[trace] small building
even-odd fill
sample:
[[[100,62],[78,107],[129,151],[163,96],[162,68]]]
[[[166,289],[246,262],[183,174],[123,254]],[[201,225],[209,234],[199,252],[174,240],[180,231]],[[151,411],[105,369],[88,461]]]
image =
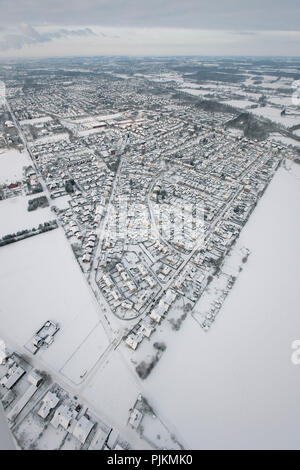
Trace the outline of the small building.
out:
[[[140,262],[138,265],[137,263],[137,267],[143,277],[146,277],[148,273],[148,272],[145,268]]]
[[[164,302],[170,305],[174,302],[177,296],[177,294],[173,291],[170,289],[168,289],[166,293],[164,298]]]
[[[122,264],[121,263],[117,263],[116,266],[117,269],[119,273],[123,272],[124,270],[124,268]]]
[[[159,302],[157,307],[156,308],[157,313],[158,313],[162,316],[168,310],[170,306],[169,304],[165,302],[165,298],[162,298]]]
[[[84,444],[88,436],[95,425],[96,424],[91,421],[85,416],[81,416],[81,417],[77,422],[73,430],[73,436],[77,438],[82,444]]]
[[[122,307],[128,310],[132,308],[133,306],[133,302],[129,301],[131,300],[125,299],[121,304]]]
[[[91,259],[91,255],[88,253],[84,253],[82,257],[82,262],[87,263],[89,263]]]
[[[118,442],[117,444],[114,449],[115,450],[119,450],[117,451],[121,450],[125,450],[124,446],[123,448]]]
[[[152,288],[156,286],[156,284],[152,277],[150,276],[146,276],[145,279],[150,287]]]

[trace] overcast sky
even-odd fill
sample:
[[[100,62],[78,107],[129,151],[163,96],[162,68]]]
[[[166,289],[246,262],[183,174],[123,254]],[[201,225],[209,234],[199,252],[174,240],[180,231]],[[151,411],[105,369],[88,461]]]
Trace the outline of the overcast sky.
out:
[[[222,55],[300,55],[300,0],[294,0],[121,0],[0,0],[0,57],[14,57],[80,55]]]

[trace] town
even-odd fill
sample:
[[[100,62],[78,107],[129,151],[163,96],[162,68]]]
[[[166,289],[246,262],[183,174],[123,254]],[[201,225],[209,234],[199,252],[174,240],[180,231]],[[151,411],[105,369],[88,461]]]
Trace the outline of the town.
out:
[[[187,316],[192,317],[199,332],[207,333],[213,326],[229,293],[251,254],[249,247],[239,245],[239,236],[278,169],[290,162],[299,163],[297,128],[281,127],[277,122],[251,112],[266,104],[258,90],[256,104],[250,104],[248,114],[233,102],[236,90],[226,91],[226,99],[203,99],[190,91],[197,91],[197,81],[179,74],[166,69],[160,61],[143,60],[133,65],[139,72],[132,74],[132,64],[104,59],[86,59],[90,72],[82,72],[80,60],[66,60],[64,66],[46,61],[0,66],[0,77],[3,81],[0,125],[0,246],[3,256],[1,278],[11,283],[13,266],[18,270],[16,284],[22,292],[10,316],[4,304],[0,312],[9,319],[1,321],[0,334],[5,343],[1,350],[0,397],[16,441],[24,448],[42,448],[79,449],[184,448],[181,440],[150,406],[151,399],[142,390],[150,374],[167,355],[170,335],[176,336]],[[125,372],[131,379],[119,419],[113,390],[111,407],[96,397],[99,387],[109,387],[112,379],[121,376],[113,387],[122,387]],[[274,107],[281,120],[293,112],[300,123],[300,115],[293,109]],[[19,262],[22,246],[25,261]]]

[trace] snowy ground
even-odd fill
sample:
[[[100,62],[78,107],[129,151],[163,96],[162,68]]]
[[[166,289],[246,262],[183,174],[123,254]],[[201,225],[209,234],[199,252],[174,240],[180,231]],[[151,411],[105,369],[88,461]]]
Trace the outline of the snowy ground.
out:
[[[38,227],[39,224],[52,220],[55,218],[49,207],[39,208],[33,211],[27,211],[28,204],[28,200],[32,199],[36,196],[32,195],[27,197],[21,196],[7,199],[0,201],[0,238],[7,234],[11,234],[24,229],[30,229],[34,227]],[[41,192],[37,196],[43,195]]]
[[[26,166],[31,165],[31,161],[27,153],[24,150],[21,154],[16,148],[11,150],[0,150],[0,184],[7,183],[15,182],[21,180],[23,176],[23,167]]]
[[[145,386],[152,397],[152,403],[170,419],[191,448],[299,448],[299,411],[300,367],[291,363],[291,342],[300,337],[299,304],[300,300],[299,283],[300,252],[299,248],[300,228],[299,218],[300,204],[300,167],[293,164],[291,172],[280,169],[241,234],[241,242],[250,248],[251,254],[218,316],[218,320],[208,333],[202,331],[191,317],[184,322],[181,330],[176,333],[177,343],[168,342],[168,350],[145,382]]]
[[[33,335],[49,318],[60,325],[60,329],[55,338],[54,342],[48,349],[38,352],[37,357],[52,370],[58,372],[62,369],[63,376],[76,384],[81,381],[81,377],[84,372],[88,373],[101,357],[108,345],[108,339],[99,321],[100,317],[96,303],[90,292],[69,245],[60,228],[1,248],[0,253],[0,294],[1,298],[0,313],[0,336],[17,346],[28,355],[28,351],[22,347],[31,339]],[[94,351],[90,356],[89,350]]]
[[[209,90],[205,89],[197,89],[187,88],[183,88],[179,90],[181,91],[195,96],[199,96],[201,95],[205,96],[205,95],[209,94]]]
[[[69,140],[69,134],[67,133],[58,133],[49,136],[41,137],[37,139],[36,139],[32,145],[45,144],[56,142],[63,140]]]
[[[300,116],[299,112],[298,112],[294,114],[290,114],[291,110],[286,116],[281,116],[281,109],[273,107],[272,107],[268,105],[268,106],[256,108],[257,109],[252,109],[251,112],[256,115],[259,116],[269,119],[285,127],[289,127],[294,126],[298,124],[300,124]]]
[[[42,117],[30,119],[23,120],[19,121],[19,124],[22,125],[33,125],[37,124],[46,123],[53,120],[51,116],[45,116],[43,117]]]
[[[238,108],[242,109],[246,109],[256,104],[252,101],[246,100],[223,100],[225,101],[221,101],[221,103]]]

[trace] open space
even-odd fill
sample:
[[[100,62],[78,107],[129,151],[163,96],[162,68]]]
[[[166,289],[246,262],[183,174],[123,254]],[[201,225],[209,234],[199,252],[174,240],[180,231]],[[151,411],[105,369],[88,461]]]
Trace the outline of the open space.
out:
[[[28,155],[25,151],[21,152],[15,149],[10,150],[4,149],[0,149],[0,184],[15,182],[21,180],[23,176],[23,167],[31,165],[31,161]]]
[[[100,323],[98,307],[92,295],[68,244],[61,230],[57,229],[1,248],[0,253],[0,290],[1,294],[0,321],[0,335],[5,339],[10,340],[22,350],[24,346],[47,320],[51,320],[59,324],[60,330],[57,334],[53,343],[49,348],[38,353],[39,358],[50,368],[58,372],[67,363],[72,363],[72,369],[67,368],[66,376],[70,370],[70,379],[78,382],[83,368],[88,371],[102,355],[108,345],[108,339]],[[72,360],[73,354],[80,354],[79,345],[82,349],[87,339],[93,351],[92,361],[88,354],[81,355],[76,368]],[[94,348],[91,340],[96,343]],[[94,330],[94,334],[89,336]]]
[[[196,449],[231,448],[299,448],[299,411],[300,366],[293,365],[291,361],[291,343],[300,336],[298,269],[300,261],[299,241],[300,235],[299,213],[300,207],[300,166],[293,165],[290,172],[280,169],[241,235],[241,242],[250,248],[251,255],[219,314],[218,320],[208,333],[204,333],[191,317],[187,319],[179,333],[177,344],[170,344],[168,352],[161,360],[147,381],[147,388],[166,415],[171,417],[175,426],[185,437],[188,446]]]
[[[34,195],[27,197],[20,196],[7,199],[0,201],[0,218],[1,222],[0,229],[0,237],[26,229],[31,229],[38,226],[40,224],[54,219],[54,216],[49,207],[39,208],[33,211],[27,211],[28,204],[28,200],[34,199]],[[41,197],[41,194],[37,195]]]

